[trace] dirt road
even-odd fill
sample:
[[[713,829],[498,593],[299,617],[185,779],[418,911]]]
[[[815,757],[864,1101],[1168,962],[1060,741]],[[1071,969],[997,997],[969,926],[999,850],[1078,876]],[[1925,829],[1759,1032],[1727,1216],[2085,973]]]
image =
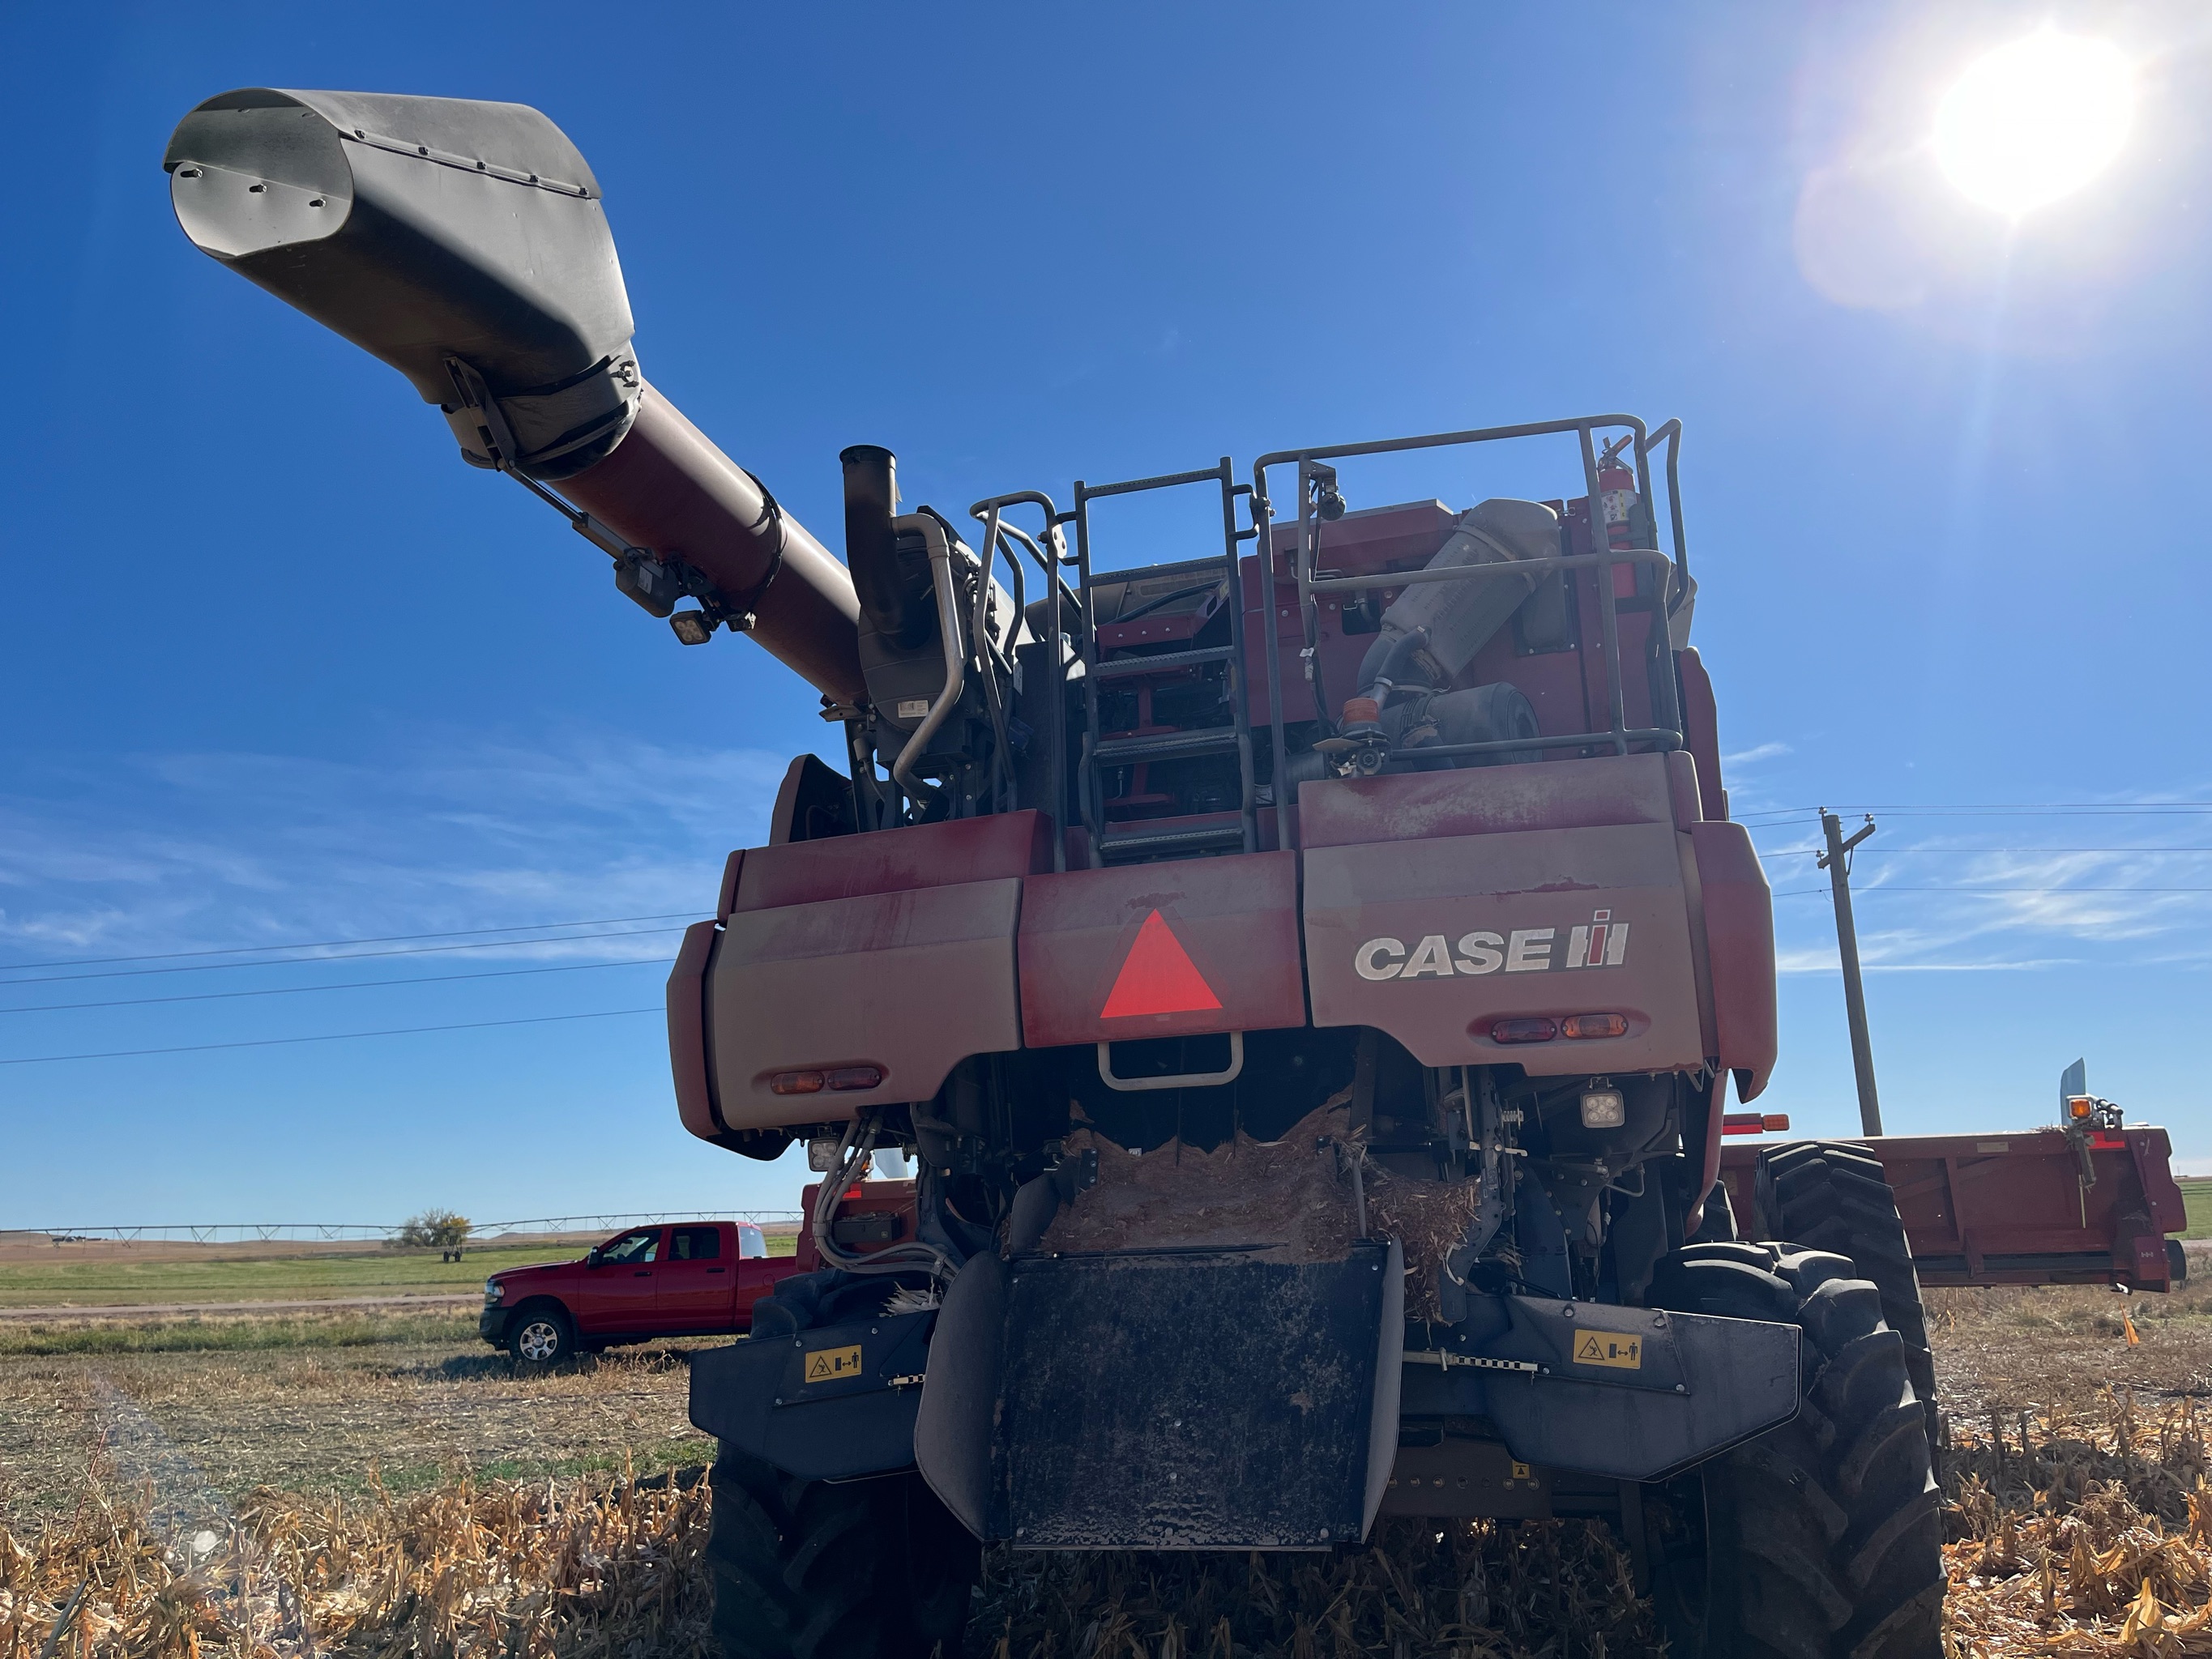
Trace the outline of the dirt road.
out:
[[[0,1308],[0,1320],[34,1321],[40,1322],[129,1317],[190,1318],[210,1316],[261,1315],[281,1312],[316,1312],[369,1309],[440,1310],[477,1305],[483,1300],[480,1293],[467,1294],[372,1296],[283,1301],[242,1301],[197,1304],[145,1304],[112,1306],[67,1304],[43,1307]]]

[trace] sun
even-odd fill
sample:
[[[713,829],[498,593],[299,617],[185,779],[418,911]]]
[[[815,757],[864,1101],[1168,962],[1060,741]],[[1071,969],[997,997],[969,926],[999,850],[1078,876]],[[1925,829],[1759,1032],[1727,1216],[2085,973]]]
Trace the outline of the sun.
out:
[[[2118,154],[2128,136],[2135,103],[2134,73],[2126,58],[2109,41],[2046,29],[1992,51],[1972,65],[1945,95],[1937,111],[1934,137],[1935,154],[1944,173],[1970,200],[2014,217],[2072,193],[2103,171]]]

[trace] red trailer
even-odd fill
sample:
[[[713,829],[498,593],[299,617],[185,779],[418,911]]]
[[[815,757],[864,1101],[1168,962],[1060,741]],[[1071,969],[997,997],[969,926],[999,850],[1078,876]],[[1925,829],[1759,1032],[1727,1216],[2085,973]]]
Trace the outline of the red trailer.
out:
[[[2107,1127],[2051,1127],[1990,1134],[1870,1137],[1853,1143],[1878,1156],[1904,1221],[1916,1268],[1923,1286],[2110,1283],[2143,1291],[2166,1291],[2185,1278],[2185,1256],[2176,1235],[2186,1227],[2184,1200],[2170,1170],[2171,1141],[2162,1127],[2121,1127],[2112,1109]],[[1756,1191],[1759,1156],[1772,1146],[1753,1143],[1730,1146],[1723,1153],[1722,1173],[1734,1212],[1752,1236],[1771,1236],[1750,1221],[1770,1212]]]

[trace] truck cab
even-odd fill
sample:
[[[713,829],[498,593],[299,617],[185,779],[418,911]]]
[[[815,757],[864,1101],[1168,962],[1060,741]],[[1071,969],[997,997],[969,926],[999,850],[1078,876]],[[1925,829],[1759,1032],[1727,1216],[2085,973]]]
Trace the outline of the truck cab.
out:
[[[641,1225],[612,1235],[577,1260],[513,1268],[488,1278],[479,1334],[495,1346],[507,1346],[520,1361],[547,1364],[574,1352],[666,1336],[746,1332],[750,1328],[753,1304],[799,1267],[794,1257],[769,1255],[762,1227],[747,1221],[700,1221]]]

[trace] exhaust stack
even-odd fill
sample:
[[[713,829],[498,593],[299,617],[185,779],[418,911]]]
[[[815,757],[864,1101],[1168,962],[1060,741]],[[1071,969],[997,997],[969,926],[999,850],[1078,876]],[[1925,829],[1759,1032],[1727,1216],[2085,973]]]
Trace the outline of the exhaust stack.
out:
[[[847,562],[867,626],[896,652],[913,651],[928,641],[936,623],[933,582],[926,550],[902,560],[893,521],[898,505],[895,456],[888,448],[861,444],[842,450]]]
[[[747,617],[761,644],[826,694],[849,705],[866,696],[856,648],[859,606],[851,577],[827,550],[641,377],[631,344],[632,316],[596,179],[577,149],[546,116],[526,106],[416,96],[255,88],[231,91],[201,103],[177,126],[164,159],[179,223],[196,246],[399,370],[451,424],[465,460],[549,488],[652,559],[714,617]],[[623,586],[639,595],[635,568]]]

